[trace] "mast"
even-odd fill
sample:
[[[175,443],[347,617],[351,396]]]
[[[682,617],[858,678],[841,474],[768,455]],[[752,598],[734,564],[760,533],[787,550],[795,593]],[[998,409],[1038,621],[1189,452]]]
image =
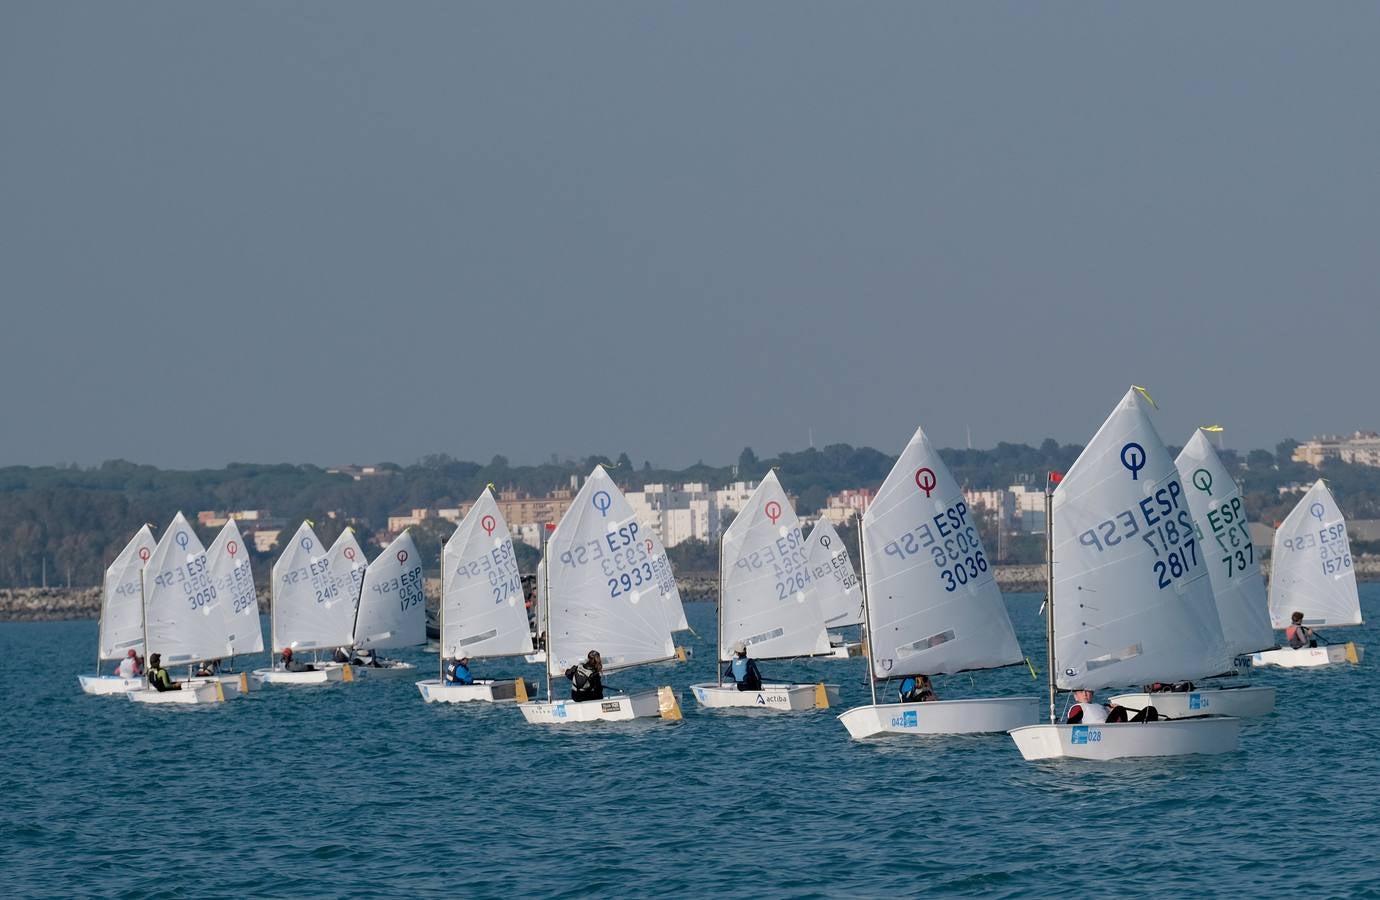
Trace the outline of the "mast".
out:
[[[444,686],[445,647],[444,614],[446,599],[445,587],[446,581],[446,568],[445,551],[448,538],[442,535],[440,558],[441,577],[440,600],[438,606],[438,684]]]
[[[98,621],[98,634],[97,661],[95,670],[95,674],[98,679],[101,675],[101,664],[102,660],[101,653],[104,637],[104,622],[106,611],[106,600],[108,588],[108,566],[106,572],[102,580],[102,592],[100,614]]]
[[[1047,594],[1045,603],[1046,621],[1047,678],[1048,682],[1050,724],[1057,724],[1056,705],[1056,694],[1057,690],[1054,645],[1054,589],[1053,564],[1052,509],[1052,493],[1047,480],[1045,495],[1046,531],[1046,544]]]
[[[269,650],[270,659],[269,670],[273,671],[277,668],[276,663],[278,644],[276,636],[277,591],[278,580],[275,573],[271,572],[271,582],[270,600],[271,604],[270,615],[270,626],[271,638]]]
[[[873,707],[877,705],[876,680],[873,662],[875,651],[875,645],[870,626],[870,605],[868,601],[868,594],[866,572],[866,558],[863,529],[863,517],[860,513],[858,520],[860,575],[860,586],[862,591],[864,620],[863,625],[863,635],[866,651],[866,660]]]
[[[141,595],[141,619],[142,623],[145,654],[143,669],[144,678],[147,680],[147,675],[148,663],[152,655],[149,649],[147,633],[147,614],[145,600],[145,569],[141,566],[140,573]]]
[[[550,562],[547,556],[549,532],[553,530],[550,523],[544,523],[542,533],[542,560],[545,564],[542,568],[543,575],[545,582],[542,631],[544,638],[545,664],[547,696],[548,703],[553,702],[552,689],[552,679],[550,665],[552,658],[552,637],[549,626],[552,598],[550,588]]]
[[[721,532],[719,546],[719,587],[717,607],[717,630],[715,652],[713,658],[718,686],[723,687],[723,669],[719,656],[723,646],[722,633],[724,602],[724,589],[725,583],[723,566],[724,558],[723,548],[724,532]]]

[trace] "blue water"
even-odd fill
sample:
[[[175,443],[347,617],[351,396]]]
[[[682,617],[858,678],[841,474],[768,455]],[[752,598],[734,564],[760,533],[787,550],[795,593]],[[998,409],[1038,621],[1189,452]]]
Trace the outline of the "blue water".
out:
[[[4,765],[0,777],[0,889],[21,894],[134,896],[448,894],[469,897],[748,893],[760,896],[1017,895],[1071,893],[1083,895],[1283,894],[1303,887],[1318,896],[1373,894],[1380,865],[1375,665],[1257,673],[1252,680],[1278,688],[1278,711],[1244,729],[1241,753],[1215,757],[1109,763],[1025,763],[1008,737],[850,741],[832,712],[790,715],[698,712],[685,685],[710,676],[710,646],[692,638],[699,661],[620,673],[609,681],[631,689],[669,682],[682,689],[686,719],[551,728],[526,725],[514,707],[424,705],[410,679],[376,679],[316,688],[268,688],[212,708],[155,708],[80,693],[75,675],[89,670],[97,625],[81,623],[0,624],[0,659],[5,660]],[[867,701],[864,662],[764,664],[767,676],[841,681],[845,706]],[[1022,668],[936,679],[943,697],[1041,691]],[[1024,646],[1042,670],[1043,639],[1036,595],[1011,595],[1008,601]],[[701,636],[714,635],[713,607],[692,603],[689,620]],[[1365,585],[1361,593],[1367,619],[1380,621],[1380,585]],[[1375,625],[1345,631],[1380,654]],[[540,668],[492,663],[481,674],[539,673]],[[431,672],[434,656],[403,654]]]

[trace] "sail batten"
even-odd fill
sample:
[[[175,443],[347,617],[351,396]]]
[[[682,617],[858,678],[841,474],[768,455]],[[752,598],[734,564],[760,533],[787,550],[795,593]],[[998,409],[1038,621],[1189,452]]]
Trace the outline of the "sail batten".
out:
[[[1305,622],[1310,628],[1362,624],[1355,571],[1345,521],[1335,500],[1323,480],[1319,478],[1275,531],[1271,560],[1272,564],[1269,592],[1269,613],[1273,627],[1282,629],[1289,625],[1293,611],[1303,612]]]
[[[988,557],[978,531],[976,513],[968,507],[959,486],[921,428],[917,429],[863,516],[862,537],[873,671],[877,677],[944,674],[973,669],[994,668],[1020,662],[1023,657],[994,576],[994,562]]]
[[[1057,683],[1061,689],[1088,689],[1198,678],[1226,671],[1230,666],[1205,557],[1206,549],[1200,545],[1186,492],[1174,462],[1153,426],[1144,396],[1133,388],[1123,397],[1055,489],[1052,500]]]
[[[830,652],[829,638],[809,562],[809,552],[794,509],[774,472],[768,472],[722,537],[721,636],[719,660],[732,660],[736,643],[745,643],[752,658],[764,659],[797,657]]]

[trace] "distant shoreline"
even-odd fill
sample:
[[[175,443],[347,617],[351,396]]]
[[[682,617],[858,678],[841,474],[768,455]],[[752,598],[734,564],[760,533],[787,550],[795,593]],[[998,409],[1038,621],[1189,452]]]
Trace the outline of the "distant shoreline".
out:
[[[82,588],[26,588],[0,589],[0,621],[41,621],[94,620],[99,617],[100,591],[98,587]],[[996,567],[997,582],[1004,592],[1043,592],[1045,587],[1044,565],[1005,565]],[[714,602],[717,598],[717,584],[713,574],[693,574],[677,579],[683,599],[689,602]],[[1357,581],[1366,582],[1380,581],[1380,556],[1363,556],[1356,559]],[[427,579],[428,606],[435,607],[439,594],[439,580]],[[269,597],[266,591],[260,590],[259,605],[261,612],[267,613]],[[1268,579],[1268,561],[1263,568]]]

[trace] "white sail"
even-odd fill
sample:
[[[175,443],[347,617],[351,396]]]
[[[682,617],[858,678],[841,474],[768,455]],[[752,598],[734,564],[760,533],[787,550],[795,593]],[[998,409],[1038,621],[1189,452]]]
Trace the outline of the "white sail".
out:
[[[284,648],[299,650],[317,650],[351,644],[355,598],[342,591],[332,575],[327,552],[308,522],[303,521],[274,565],[272,597],[273,654]]]
[[[595,467],[547,543],[549,627],[547,658],[548,671],[555,676],[584,659],[589,650],[599,650],[606,670],[673,658],[675,651],[667,595],[676,589],[674,577],[664,556],[659,560],[648,551],[644,534],[623,494],[600,465]]]
[[[724,533],[721,546],[720,635],[719,660],[733,659],[735,643],[746,643],[751,657],[759,659],[796,657],[830,652],[829,638],[808,562],[808,553],[794,509],[773,470],[766,475]]]
[[[144,590],[146,645],[150,653],[159,653],[165,665],[191,663],[231,656],[231,648],[226,638],[221,604],[226,601],[219,594],[213,582],[204,548],[184,516],[179,512],[162,536],[146,565]]]
[[[1276,531],[1273,542],[1269,605],[1270,617],[1274,628],[1286,628],[1294,611],[1304,612],[1304,623],[1312,627],[1362,624],[1356,579],[1345,521],[1331,493],[1320,478],[1308,491]]]
[[[499,656],[532,653],[533,648],[520,573],[518,568],[511,534],[491,491],[486,488],[445,545],[442,556],[445,569],[445,589],[442,598],[441,654],[443,658]]]
[[[659,592],[672,632],[688,630],[689,626],[681,597],[675,579],[671,578],[667,587]],[[640,528],[639,533],[645,545],[651,566],[654,572],[663,573],[671,573],[671,568],[668,554],[654,530],[649,528]]]
[[[544,557],[538,561],[536,572],[536,579],[533,610],[536,633],[540,634],[545,628],[545,610],[547,582],[545,559]]]
[[[360,649],[382,649],[419,645],[425,642],[425,601],[422,563],[409,530],[405,530],[368,567],[365,573],[354,631],[353,645]]]
[[[862,549],[873,671],[879,677],[940,674],[1014,664],[1023,657],[993,572],[993,563],[980,540],[977,518],[964,499],[962,490],[922,430],[918,428],[864,514],[862,524]]]
[[[847,549],[829,520],[821,519],[815,525],[806,541],[810,571],[812,576],[812,589],[817,597],[826,626],[834,628],[862,624],[863,618],[861,582],[853,566]]]
[[[212,581],[219,597],[227,640],[232,655],[263,652],[264,647],[256,592],[248,552],[235,520],[229,519],[206,553]]]
[[[323,625],[332,633],[351,635],[337,645],[348,645],[352,639],[366,571],[370,563],[355,535],[353,529],[347,526],[339,534],[327,553],[328,576],[330,585],[331,603],[318,611]]]
[[[142,599],[143,595],[142,579],[145,560],[150,558],[156,544],[148,525],[143,525],[106,570],[103,587],[99,643],[100,660],[124,658],[131,647],[141,656],[145,655]]]
[[[1240,490],[1202,430],[1196,431],[1175,462],[1196,525],[1199,544],[1204,553],[1228,655],[1254,652],[1274,645],[1259,554],[1253,544]]]
[[[1065,689],[1095,689],[1116,685],[1140,685],[1155,681],[1189,680],[1226,671],[1229,663],[1205,561],[1206,550],[1198,544],[1187,497],[1173,461],[1149,418],[1149,403],[1138,389],[1131,389],[1116,406],[1053,493],[1054,625],[1058,687]]]

